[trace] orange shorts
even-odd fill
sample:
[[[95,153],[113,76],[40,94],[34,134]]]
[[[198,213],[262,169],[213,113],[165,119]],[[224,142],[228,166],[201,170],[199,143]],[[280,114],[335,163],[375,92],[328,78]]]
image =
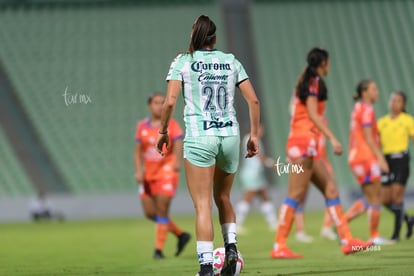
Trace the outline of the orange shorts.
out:
[[[286,148],[287,152],[288,159],[293,160],[303,157],[308,157],[316,159],[318,158],[318,152],[317,150],[318,146],[317,141],[318,140],[313,137],[301,137],[297,138],[290,138],[288,139]]]
[[[377,160],[373,159],[361,162],[349,163],[351,169],[359,184],[362,185],[380,181],[381,179],[381,171],[378,164]]]
[[[141,198],[158,195],[164,195],[169,197],[173,197],[175,194],[178,184],[179,177],[177,176],[170,176],[172,177],[161,178],[163,179],[151,180],[144,180],[144,183],[140,185],[139,190],[139,194]]]

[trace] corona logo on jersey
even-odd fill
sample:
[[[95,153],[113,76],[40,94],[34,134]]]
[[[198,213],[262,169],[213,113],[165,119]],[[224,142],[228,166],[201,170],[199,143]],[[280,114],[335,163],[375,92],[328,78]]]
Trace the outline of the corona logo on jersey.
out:
[[[210,84],[214,83],[219,84],[227,83],[228,79],[228,75],[226,73],[224,74],[215,74],[210,72],[204,71],[206,70],[215,70],[213,71],[224,70],[228,71],[232,70],[230,64],[226,63],[205,63],[202,61],[196,61],[191,64],[191,68],[193,72],[199,73],[198,80],[202,85],[206,84]]]
[[[201,73],[205,70],[231,70],[231,68],[230,64],[226,63],[205,63],[202,61],[196,61],[191,64],[191,69],[195,72]]]

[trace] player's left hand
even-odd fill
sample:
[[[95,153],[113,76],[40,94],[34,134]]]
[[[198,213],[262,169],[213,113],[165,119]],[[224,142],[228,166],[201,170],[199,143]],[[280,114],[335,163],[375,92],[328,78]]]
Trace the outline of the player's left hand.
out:
[[[259,153],[259,141],[257,137],[250,137],[247,143],[247,153],[245,157],[245,158],[249,158],[253,157]]]
[[[342,147],[341,143],[334,137],[330,139],[330,141],[332,145],[334,152],[335,155],[341,155],[343,150]]]
[[[159,133],[158,135],[157,142],[157,148],[159,153],[163,156],[164,156],[166,150],[168,150],[169,142],[169,138],[168,133],[163,134]],[[164,147],[165,144],[165,149]]]

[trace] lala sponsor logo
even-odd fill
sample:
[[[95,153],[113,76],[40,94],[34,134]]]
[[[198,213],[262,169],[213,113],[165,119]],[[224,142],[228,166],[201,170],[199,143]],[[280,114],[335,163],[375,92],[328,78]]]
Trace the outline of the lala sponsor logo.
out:
[[[231,127],[233,126],[233,122],[231,121],[224,122],[220,121],[203,121],[203,126],[205,131],[206,130],[213,128],[220,129],[220,128]]]

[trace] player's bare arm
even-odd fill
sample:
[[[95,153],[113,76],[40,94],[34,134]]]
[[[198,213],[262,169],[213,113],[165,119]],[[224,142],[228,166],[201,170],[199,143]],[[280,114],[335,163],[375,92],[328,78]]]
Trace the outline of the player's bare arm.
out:
[[[315,125],[330,141],[333,147],[334,151],[334,153],[338,155],[342,154],[342,146],[326,124],[325,125],[320,115],[318,114],[317,109],[318,101],[317,97],[308,97],[306,101],[306,105],[308,113],[310,119]]]
[[[239,88],[248,105],[249,109],[249,114],[251,126],[250,134],[250,138],[247,144],[247,158],[255,156],[259,153],[259,140],[258,136],[260,121],[260,103],[257,97],[251,82],[247,79],[240,83]]]
[[[162,155],[164,144],[168,149],[169,143],[168,128],[169,122],[172,116],[181,87],[182,82],[175,80],[169,80],[167,88],[167,95],[163,107],[161,118],[161,126],[158,137],[157,142],[157,148]]]

